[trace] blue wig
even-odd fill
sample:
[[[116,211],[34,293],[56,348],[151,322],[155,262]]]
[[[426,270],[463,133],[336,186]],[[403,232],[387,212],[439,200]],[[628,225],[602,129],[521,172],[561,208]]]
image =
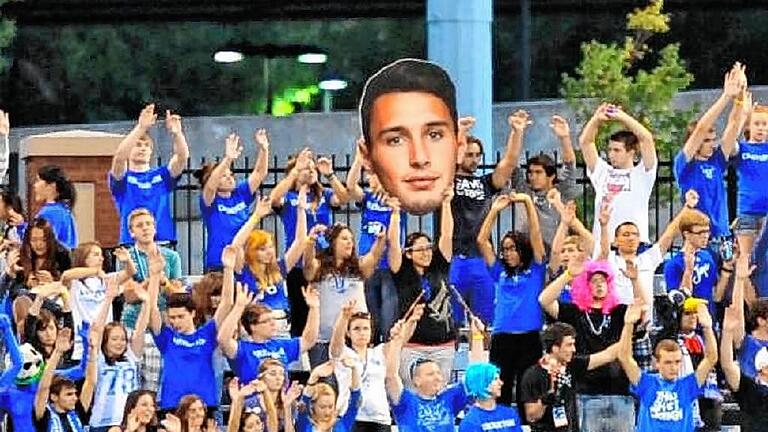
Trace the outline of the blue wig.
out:
[[[466,370],[464,378],[464,385],[468,395],[476,399],[487,399],[491,397],[488,388],[493,381],[499,377],[500,371],[498,367],[490,363],[485,362],[481,363],[474,363],[469,365]]]

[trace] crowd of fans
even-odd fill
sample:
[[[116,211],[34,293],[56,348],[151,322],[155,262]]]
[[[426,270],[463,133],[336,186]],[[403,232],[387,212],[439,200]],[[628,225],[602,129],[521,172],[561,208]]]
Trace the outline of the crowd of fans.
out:
[[[72,210],[76,196],[66,173],[54,165],[41,168],[31,188],[41,210],[28,220],[14,191],[0,192],[0,218],[4,223],[2,273],[0,280],[0,328],[6,359],[0,378],[0,411],[7,413],[6,428],[16,432],[100,432],[331,431],[426,431],[519,431],[524,423],[533,431],[720,431],[723,399],[733,397],[740,404],[743,431],[768,431],[768,303],[764,279],[768,237],[762,233],[768,208],[768,107],[753,104],[743,65],[735,64],[726,75],[721,96],[691,127],[673,165],[683,207],[653,244],[648,236],[649,202],[658,164],[652,132],[617,105],[600,104],[581,132],[578,143],[595,194],[593,227],[577,217],[576,159],[568,120],[554,115],[550,126],[561,147],[561,166],[544,153],[519,166],[529,115],[522,110],[509,115],[510,134],[503,157],[489,174],[477,175],[484,144],[471,135],[472,117],[456,118],[449,127],[462,148],[453,185],[444,192],[436,235],[407,231],[407,215],[364,164],[364,137],[345,181],[335,176],[332,161],[305,149],[289,160],[284,177],[267,195],[258,196],[268,168],[270,142],[265,129],[254,133],[259,156],[247,180],[237,183],[230,167],[244,149],[237,134],[228,136],[219,163],[205,165],[195,174],[201,185],[200,208],[207,232],[205,271],[191,287],[184,286],[169,200],[190,154],[179,116],[166,111],[164,123],[173,140],[173,155],[166,166],[152,167],[153,142],[148,132],[157,122],[154,104],[146,106],[114,155],[108,179],[121,222],[118,268],[106,274],[105,255],[99,242],[78,242]],[[738,172],[738,216],[729,221],[724,176],[729,164]],[[361,208],[361,226],[331,225],[333,209],[352,202]],[[497,219],[514,208],[516,230],[492,239]],[[459,342],[470,344],[469,365],[462,375],[454,371]],[[283,221],[284,239],[258,227],[273,212]],[[606,160],[598,152],[597,132],[607,123],[622,127],[604,143]],[[431,88],[403,87],[402,92],[427,93],[454,111],[450,100]],[[730,105],[725,131],[718,135],[714,123]],[[7,139],[10,127],[7,114],[0,112],[0,133]],[[655,274],[663,273],[667,293],[655,290]],[[682,248],[671,253],[676,237],[682,237]]]

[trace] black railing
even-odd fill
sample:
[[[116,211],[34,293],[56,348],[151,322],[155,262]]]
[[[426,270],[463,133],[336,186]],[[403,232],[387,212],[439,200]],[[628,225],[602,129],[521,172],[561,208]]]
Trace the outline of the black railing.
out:
[[[179,241],[177,247],[182,257],[185,270],[192,274],[199,274],[202,270],[206,236],[199,210],[200,187],[193,175],[195,169],[190,161],[184,171],[174,194],[174,218],[176,222]],[[649,206],[652,212],[650,232],[651,238],[657,238],[680,207],[681,203],[673,173],[673,155],[671,154],[659,162],[656,182]],[[577,184],[581,187],[582,195],[579,201],[579,215],[589,228],[594,216],[593,202],[595,193],[587,176],[586,166],[580,162],[577,166]],[[334,210],[333,221],[347,224],[355,229],[360,224],[360,210],[353,202]],[[284,168],[274,156],[267,176],[260,187],[260,194],[267,195],[284,175]],[[410,216],[408,222],[408,232],[419,230],[434,236],[435,219],[432,215],[418,216]],[[343,181],[351,165],[351,155],[333,155],[335,171]],[[251,160],[247,157],[236,162],[232,169],[237,181],[244,180],[251,171]],[[262,228],[274,231],[279,242],[282,237],[282,225],[274,214],[262,221]],[[503,231],[514,228],[514,214],[512,213],[498,220],[496,231],[497,236]],[[731,169],[727,178],[731,213],[735,206],[735,177]],[[479,172],[489,172],[496,164],[485,161],[479,168]],[[500,160],[501,154],[496,152],[495,161]],[[208,161],[204,158],[199,161],[201,165]],[[554,153],[554,159],[558,161],[558,154]],[[532,155],[526,153],[526,160]],[[158,158],[158,163],[164,162]]]

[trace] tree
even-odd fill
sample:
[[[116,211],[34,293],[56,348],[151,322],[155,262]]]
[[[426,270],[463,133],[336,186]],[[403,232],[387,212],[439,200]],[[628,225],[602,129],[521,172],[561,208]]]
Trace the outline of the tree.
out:
[[[663,159],[682,144],[684,131],[696,112],[696,106],[684,111],[673,107],[673,99],[676,94],[690,85],[694,78],[679,55],[679,44],[674,43],[666,45],[658,51],[655,65],[651,65],[650,54],[655,52],[647,43],[652,37],[669,31],[669,15],[662,12],[663,0],[652,0],[647,7],[637,9],[627,15],[627,35],[622,43],[602,43],[595,40],[582,44],[581,49],[583,57],[574,75],[563,74],[561,93],[580,120],[586,121],[600,102],[607,101],[621,106],[647,126],[654,134],[658,150]],[[605,138],[619,127],[613,124],[599,132],[598,142],[605,142]]]
[[[14,38],[16,31],[15,23],[12,21],[4,18],[0,14],[0,50],[9,46]],[[9,64],[8,60],[4,56],[0,56],[0,74],[4,73]],[[0,8],[5,3],[10,0],[0,0]]]

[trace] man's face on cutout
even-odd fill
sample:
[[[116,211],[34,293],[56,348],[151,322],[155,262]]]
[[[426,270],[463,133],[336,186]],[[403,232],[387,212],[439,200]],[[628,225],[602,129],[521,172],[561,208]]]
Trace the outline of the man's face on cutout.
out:
[[[447,105],[439,98],[426,92],[398,92],[383,94],[375,99],[370,114],[370,142],[365,147],[364,158],[386,192],[399,199],[402,207],[409,213],[419,215],[433,211],[440,206],[446,189],[452,186],[459,151],[454,121]]]

